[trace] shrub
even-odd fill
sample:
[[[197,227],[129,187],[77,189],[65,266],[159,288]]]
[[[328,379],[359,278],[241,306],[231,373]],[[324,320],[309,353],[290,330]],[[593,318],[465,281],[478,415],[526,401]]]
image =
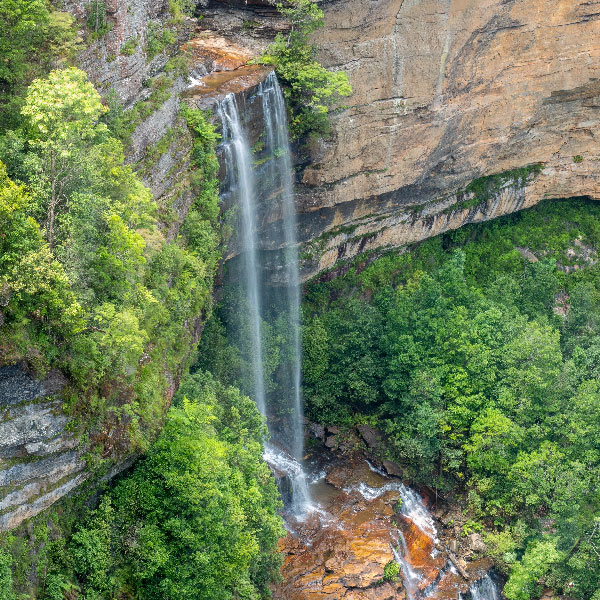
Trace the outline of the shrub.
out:
[[[323,11],[311,0],[293,0],[289,5],[277,4],[278,10],[291,21],[291,30],[288,35],[279,34],[259,60],[264,64],[274,65],[278,75],[284,86],[284,94],[293,114],[291,125],[292,137],[297,139],[306,136],[321,136],[329,133],[330,125],[329,116],[331,110],[342,98],[351,95],[352,91],[346,72],[331,72],[326,69],[315,59],[316,49],[310,42],[310,35],[324,24]]]

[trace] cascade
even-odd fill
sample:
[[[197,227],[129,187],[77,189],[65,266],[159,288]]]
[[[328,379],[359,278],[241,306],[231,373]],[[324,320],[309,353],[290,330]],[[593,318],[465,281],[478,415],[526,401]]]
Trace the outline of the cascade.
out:
[[[399,545],[396,549],[392,544],[392,551],[396,562],[400,565],[408,600],[414,600],[415,597],[418,591],[418,586],[421,580],[420,574],[414,569],[412,567],[406,558],[408,551],[405,538],[402,532],[399,532]]]
[[[228,94],[218,105],[218,115],[221,120],[223,129],[222,136],[228,182],[237,197],[241,215],[240,247],[245,277],[244,286],[249,314],[249,341],[255,402],[261,414],[266,415],[266,410],[261,323],[260,284],[255,218],[256,212],[255,180],[252,167],[250,150],[246,134],[242,126],[234,94]]]
[[[254,171],[248,137],[243,125],[235,95],[229,94],[219,103],[217,113],[223,124],[222,143],[226,173],[226,186],[236,199],[240,214],[239,241],[242,286],[247,312],[245,325],[238,328],[251,363],[251,388],[259,410],[267,419],[271,437],[275,443],[267,443],[264,459],[278,471],[283,471],[290,480],[292,489],[292,505],[289,510],[299,519],[311,508],[307,479],[302,465],[303,451],[303,417],[301,391],[300,288],[296,232],[296,221],[291,160],[285,102],[275,74],[271,73],[258,88],[257,97],[262,103],[262,112],[264,116],[264,151],[268,160],[259,177]],[[265,266],[259,245],[257,232],[261,204],[270,199],[275,191],[279,204],[280,230],[274,233],[283,248],[282,257],[283,285],[278,287],[268,286],[264,283]],[[281,397],[271,399],[265,377],[264,328],[285,320],[284,327],[287,334],[285,351],[278,383]],[[275,420],[279,423],[276,428],[269,424]]]
[[[470,587],[469,592],[471,600],[500,600],[500,593],[496,584],[488,573],[485,576],[477,581]],[[462,600],[462,595],[460,595],[458,600]]]

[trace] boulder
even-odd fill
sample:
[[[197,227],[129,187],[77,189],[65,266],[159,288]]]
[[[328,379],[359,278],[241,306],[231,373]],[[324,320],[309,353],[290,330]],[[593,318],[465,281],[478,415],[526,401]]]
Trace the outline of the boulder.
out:
[[[381,445],[383,441],[383,434],[378,430],[368,425],[358,425],[357,429],[360,435],[370,450],[378,449]]]

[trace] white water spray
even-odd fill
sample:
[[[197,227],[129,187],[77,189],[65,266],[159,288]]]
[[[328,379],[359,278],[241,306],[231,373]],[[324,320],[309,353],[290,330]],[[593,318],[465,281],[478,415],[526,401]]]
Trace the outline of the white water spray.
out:
[[[281,420],[284,424],[281,435],[271,432],[274,438],[288,450],[288,454],[272,446],[266,446],[265,458],[271,465],[287,474],[292,484],[292,511],[298,519],[311,509],[307,479],[302,466],[304,427],[301,392],[300,287],[296,230],[296,222],[291,157],[288,134],[285,102],[275,74],[271,73],[259,87],[257,96],[261,99],[264,118],[268,178],[267,185],[258,186],[252,165],[249,143],[243,126],[235,96],[231,93],[218,105],[218,114],[223,124],[223,147],[228,184],[240,208],[240,253],[243,264],[243,285],[249,312],[249,352],[252,369],[254,398],[260,411],[266,418],[272,416],[273,409],[269,410],[264,373],[264,357],[262,319],[267,318],[263,313],[263,308],[275,304],[278,312],[286,316],[291,348],[287,349],[288,364],[283,365],[284,381],[280,382],[285,397]],[[268,302],[262,284],[262,265],[257,232],[259,224],[258,209],[262,198],[257,197],[259,188],[279,191],[281,219],[281,231],[276,233],[282,243],[283,267],[285,274],[283,294],[286,298],[280,302],[272,292]]]
[[[415,597],[418,591],[418,586],[421,580],[421,576],[417,571],[413,569],[409,562],[405,558],[408,552],[406,541],[402,532],[399,532],[399,546],[395,549],[392,545],[392,551],[396,562],[400,565],[402,573],[404,585],[407,593],[408,600],[414,600]]]
[[[218,114],[222,122],[223,130],[222,136],[226,167],[230,185],[235,193],[241,210],[241,229],[240,234],[242,259],[244,263],[245,280],[244,284],[250,315],[250,334],[251,356],[255,401],[261,414],[266,417],[266,410],[261,323],[260,315],[261,309],[260,277],[258,264],[255,216],[256,210],[255,183],[247,137],[241,123],[235,95],[229,94],[218,105]]]
[[[496,584],[492,579],[488,573],[485,576],[474,583],[469,589],[471,600],[500,600],[500,593]],[[463,599],[463,595],[459,595],[459,600]]]

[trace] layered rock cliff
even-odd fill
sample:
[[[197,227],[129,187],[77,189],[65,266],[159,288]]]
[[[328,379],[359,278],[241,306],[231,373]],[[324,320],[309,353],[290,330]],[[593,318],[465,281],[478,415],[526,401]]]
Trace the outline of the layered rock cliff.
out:
[[[300,151],[298,207],[304,278],[308,278],[364,252],[398,248],[470,222],[493,218],[534,204],[543,199],[584,195],[600,198],[598,126],[600,101],[599,0],[374,0],[330,0],[320,3],[326,12],[326,25],[316,38],[323,64],[348,71],[355,93],[333,118],[331,138],[311,144],[308,161]],[[130,137],[129,156],[163,206],[174,210],[183,220],[191,201],[188,184],[191,139],[179,118],[180,97],[189,84],[187,75],[168,60],[181,54],[181,45],[193,35],[197,23],[191,19],[174,20],[167,2],[111,0],[106,3],[107,32],[94,41],[88,24],[90,4],[77,0],[68,0],[63,7],[76,16],[87,44],[79,62],[103,93],[113,92],[127,111],[144,102],[146,106]],[[77,441],[66,434],[67,419],[61,411],[59,378],[39,383],[15,367],[0,373],[0,401],[5,442],[2,451],[0,528],[8,528],[44,508],[87,478]],[[251,108],[253,88],[265,73],[256,69],[231,75],[222,73],[237,69],[285,27],[268,1],[204,0],[199,3],[203,27],[226,37],[212,42],[230,51],[234,43],[243,47],[231,63],[218,62],[205,45],[192,64],[193,77],[214,70]],[[263,205],[262,246],[267,250],[280,251],[281,241],[273,233],[272,223],[280,218],[269,195]],[[185,92],[202,108],[212,105],[201,93]],[[166,233],[169,239],[176,235],[176,227]],[[235,255],[235,241],[226,256]]]
[[[321,60],[329,67],[348,71],[354,90],[347,107],[334,118],[332,138],[313,147],[310,165],[303,171],[299,204],[301,236],[306,246],[304,272],[305,278],[365,251],[401,246],[471,222],[493,218],[534,204],[543,199],[576,196],[600,197],[600,179],[596,168],[600,152],[598,133],[600,92],[599,38],[600,4],[597,0],[398,0],[334,0],[323,3],[327,25],[317,36]],[[539,163],[544,166],[539,175],[504,184],[479,202],[472,194],[466,203],[462,191],[475,179]]]

